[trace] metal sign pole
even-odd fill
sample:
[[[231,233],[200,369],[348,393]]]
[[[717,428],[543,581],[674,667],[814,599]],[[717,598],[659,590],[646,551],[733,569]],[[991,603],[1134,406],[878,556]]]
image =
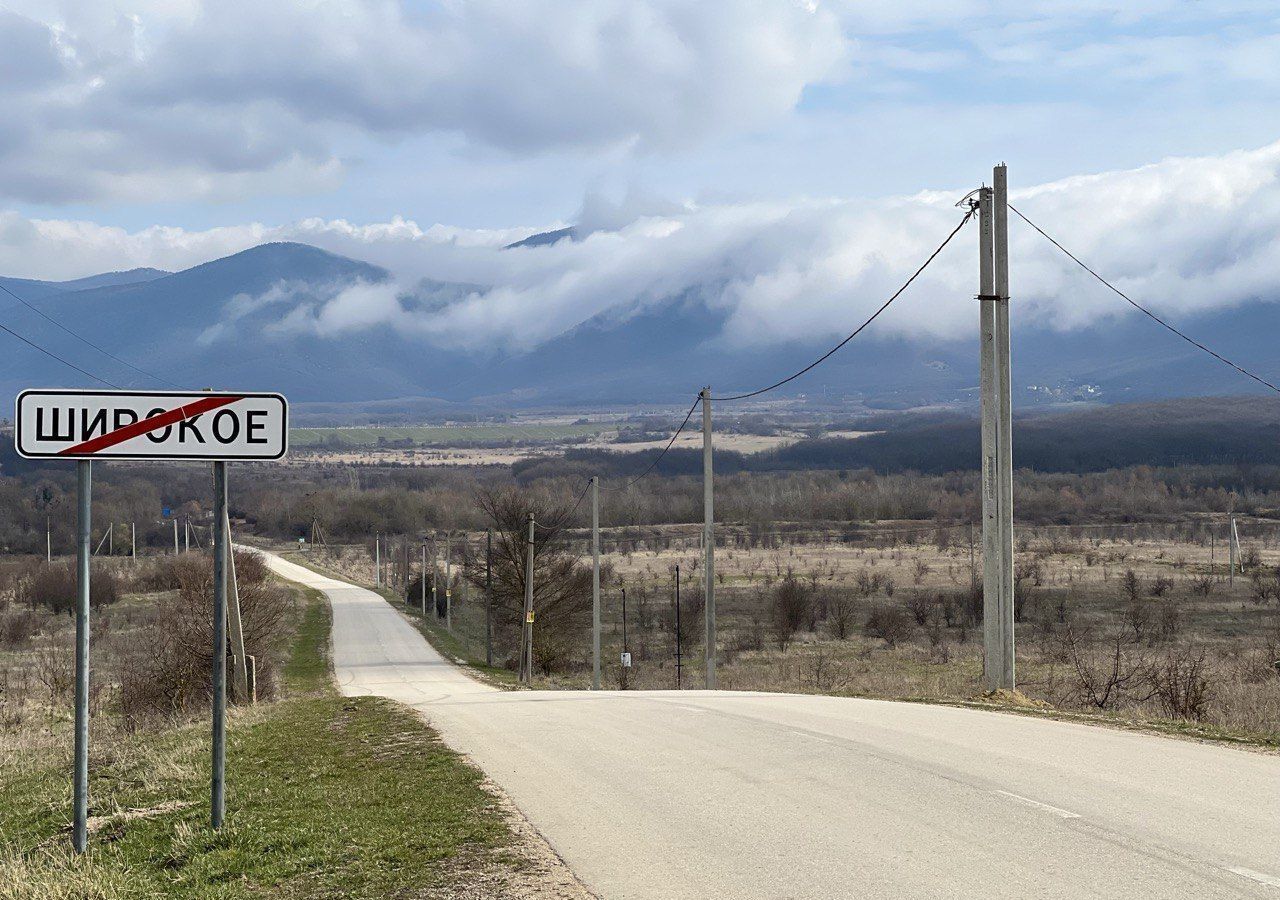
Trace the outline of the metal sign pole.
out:
[[[225,810],[225,723],[226,699],[227,613],[227,564],[226,528],[216,527],[213,534],[214,574],[213,647],[212,676],[212,762],[211,794],[211,823],[214,830],[222,827]],[[227,496],[226,475],[226,462],[218,461],[213,463],[214,483],[214,520],[219,523],[225,521]]]
[[[77,595],[76,618],[75,691],[75,756],[73,782],[74,804],[73,845],[76,853],[84,853],[87,847],[89,710],[88,706],[89,678],[90,545],[92,482],[92,463],[88,460],[79,460],[77,465],[78,512],[77,523]]]

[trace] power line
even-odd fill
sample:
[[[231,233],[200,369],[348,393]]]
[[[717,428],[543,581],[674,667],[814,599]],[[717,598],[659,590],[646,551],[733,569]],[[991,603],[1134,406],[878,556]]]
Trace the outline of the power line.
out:
[[[672,447],[676,440],[688,424],[693,413],[701,402],[701,394],[695,400],[680,425],[673,434],[663,449],[644,471],[619,487],[607,489],[609,491],[616,491],[625,490],[647,476],[657,465]]]
[[[1132,306],[1169,331],[1240,373],[1274,391],[1280,394],[1280,387],[1221,355],[1207,346],[1195,340],[1137,302],[1104,278],[1011,204],[1007,204],[1009,209],[1074,262],[1097,280]]]
[[[84,369],[44,348],[5,325],[0,324],[0,329],[45,355],[82,374],[94,380],[113,388],[122,389],[121,387]]]
[[[716,402],[725,402],[745,399],[761,395],[789,383],[817,367],[841,349],[866,328],[878,317],[917,279],[959,232],[974,214],[974,210],[970,209],[963,217],[960,222],[915,272],[865,321],[855,330],[822,356],[795,373],[769,386],[753,391],[736,395],[710,398]]]
[[[50,316],[0,282],[0,289],[11,297],[55,326],[83,343],[113,360],[147,377],[180,390],[180,386],[162,377],[149,372],[130,363],[77,333]]]

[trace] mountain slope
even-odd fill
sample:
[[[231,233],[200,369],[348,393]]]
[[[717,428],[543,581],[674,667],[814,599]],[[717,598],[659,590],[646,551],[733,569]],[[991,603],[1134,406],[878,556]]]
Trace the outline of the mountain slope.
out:
[[[415,397],[497,405],[587,405],[689,401],[707,383],[719,395],[749,391],[772,383],[807,365],[834,342],[768,343],[741,349],[720,338],[728,314],[693,292],[642,305],[626,299],[527,353],[507,357],[435,346],[417,329],[358,325],[361,309],[346,309],[353,323],[343,328],[317,318],[317,310],[351,285],[387,285],[391,276],[381,268],[301,244],[267,244],[175,273],[135,270],[64,282],[0,279],[41,311],[119,356],[170,381],[192,387],[281,390],[300,401],[350,402]],[[1065,334],[1022,323],[1014,304],[1014,402],[1023,407],[1083,400],[1118,402],[1166,397],[1247,393],[1261,388],[1138,314],[1126,314]],[[975,405],[978,350],[973,332],[948,341],[880,339],[874,326],[817,369],[767,397],[804,397],[890,410],[940,404]],[[1189,332],[1263,375],[1280,376],[1273,346],[1280,306],[1258,302],[1179,320]],[[115,383],[133,387],[162,387],[89,348],[17,303],[0,297],[0,322]],[[6,336],[10,351],[0,357],[0,388],[11,394],[26,386],[80,386],[86,379]],[[486,289],[481,285],[425,281],[395,298],[406,322],[426,321],[430,313]],[[384,292],[348,303],[387,303]]]

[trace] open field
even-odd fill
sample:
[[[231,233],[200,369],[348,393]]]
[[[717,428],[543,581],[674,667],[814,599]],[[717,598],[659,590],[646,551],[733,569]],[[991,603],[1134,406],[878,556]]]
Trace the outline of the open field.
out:
[[[1245,573],[1228,576],[1225,548],[1219,539],[1211,548],[1206,524],[1193,524],[1021,529],[1018,547],[1017,628],[1020,704],[1059,714],[1084,714],[1185,733],[1280,746],[1280,531],[1271,522],[1241,525]],[[968,528],[936,529],[917,524],[852,531],[721,529],[716,560],[720,687],[730,689],[827,693],[954,702],[982,701],[981,552],[968,543]],[[702,557],[696,529],[681,527],[611,531],[604,542],[603,653],[607,685],[666,689],[677,685],[673,571],[678,563],[682,582],[681,686],[703,685]],[[483,592],[460,582],[454,592],[454,633],[447,649],[453,657],[483,659]],[[589,631],[581,631],[569,664],[540,676],[542,686],[585,687],[589,682]],[[336,553],[317,552],[311,559],[365,584],[373,579],[367,549],[352,546]],[[511,668],[514,662],[514,633],[498,625],[495,663]],[[622,646],[621,589],[627,592],[627,646],[635,664],[625,675],[618,661]],[[572,545],[588,559],[586,543],[576,536]],[[473,555],[471,573],[479,572],[479,556]]]

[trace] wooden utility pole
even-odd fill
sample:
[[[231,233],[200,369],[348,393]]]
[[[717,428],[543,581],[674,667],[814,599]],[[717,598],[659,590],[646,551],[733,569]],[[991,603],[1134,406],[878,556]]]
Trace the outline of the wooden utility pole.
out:
[[[717,687],[717,668],[715,586],[714,489],[713,466],[711,390],[708,385],[701,392],[703,432],[704,520],[703,540],[705,557],[704,568],[706,689],[714,691]]]

